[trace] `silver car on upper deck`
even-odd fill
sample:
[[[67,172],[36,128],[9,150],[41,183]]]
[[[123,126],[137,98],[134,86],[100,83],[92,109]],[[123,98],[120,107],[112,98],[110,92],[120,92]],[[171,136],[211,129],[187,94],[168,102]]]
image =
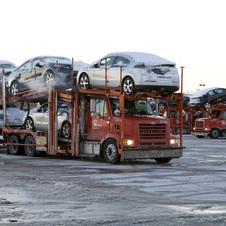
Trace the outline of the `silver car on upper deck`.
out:
[[[91,64],[86,66],[79,71],[77,77],[77,81],[83,89],[92,88],[105,88],[105,61],[107,65],[107,85],[109,89],[120,90],[120,68],[122,68],[122,84],[123,89],[126,94],[132,94],[137,90],[141,90],[154,91],[152,90],[160,91],[163,95],[167,95],[178,90],[179,88],[179,75],[175,63],[155,55],[147,53],[133,52],[120,52],[116,53],[111,53],[105,56],[99,60]]]

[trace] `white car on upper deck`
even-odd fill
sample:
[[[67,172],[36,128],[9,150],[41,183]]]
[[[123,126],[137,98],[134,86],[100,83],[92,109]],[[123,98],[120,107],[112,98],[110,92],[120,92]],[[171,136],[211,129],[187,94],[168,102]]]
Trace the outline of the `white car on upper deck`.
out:
[[[82,68],[79,72],[77,76],[77,82],[83,89],[92,88],[105,88],[105,61],[107,61],[107,85],[109,89],[120,90],[120,68],[122,68],[122,86],[125,93],[128,94],[134,93],[136,90],[159,91],[164,95],[166,95],[179,90],[179,75],[175,63],[155,55],[147,53],[135,52],[118,52],[116,53],[111,53],[105,56],[99,60]]]

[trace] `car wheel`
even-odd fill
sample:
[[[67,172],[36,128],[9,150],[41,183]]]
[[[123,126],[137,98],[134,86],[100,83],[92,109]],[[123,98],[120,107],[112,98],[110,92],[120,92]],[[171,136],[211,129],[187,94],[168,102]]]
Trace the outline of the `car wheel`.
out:
[[[79,80],[79,84],[82,90],[83,89],[89,89],[90,87],[90,83],[89,78],[87,74],[83,73],[80,77]]]
[[[110,139],[106,141],[104,145],[104,158],[107,163],[111,163],[114,164],[118,162],[119,162],[120,156],[118,152],[118,149],[116,141],[114,139]]]
[[[61,133],[63,137],[63,138],[67,139],[71,137],[71,126],[70,122],[66,121],[62,124]]]
[[[15,82],[12,82],[11,86],[10,91],[12,95],[16,95],[16,94],[20,93],[20,85],[18,81],[13,81]]]
[[[214,139],[217,139],[220,135],[220,130],[216,128],[213,128],[210,133],[210,137]]]
[[[158,163],[162,164],[167,163],[171,161],[171,158],[155,158],[155,161]]]
[[[31,117],[27,117],[26,120],[25,126],[26,130],[30,130],[34,131],[35,130],[34,125],[33,119]]]
[[[52,81],[53,83],[55,76],[55,74],[51,71],[47,71],[46,73],[45,71],[44,79],[45,77],[45,82],[46,86],[50,85]]]
[[[122,83],[124,93],[127,94],[134,94],[135,90],[135,87],[133,79],[130,77],[125,77]]]
[[[35,146],[25,146],[25,153],[26,155],[31,157],[35,156],[36,152]],[[25,140],[25,144],[35,144],[35,140],[32,135],[28,135]]]
[[[20,151],[19,145],[8,145],[8,150],[9,154],[14,155],[18,155]],[[19,139],[17,135],[13,134],[12,136],[11,134],[7,141],[9,143],[13,143],[17,144],[19,143]]]

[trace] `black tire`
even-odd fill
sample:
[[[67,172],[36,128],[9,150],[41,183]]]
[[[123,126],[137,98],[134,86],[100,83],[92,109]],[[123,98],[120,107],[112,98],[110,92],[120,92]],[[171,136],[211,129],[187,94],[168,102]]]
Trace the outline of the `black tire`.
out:
[[[48,86],[52,83],[50,82],[53,82],[55,78],[55,75],[53,71],[47,71],[46,73],[45,71],[44,77],[45,81],[45,85]]]
[[[67,139],[71,137],[71,126],[70,122],[66,121],[62,124],[61,133],[62,137],[66,139]]]
[[[90,83],[88,75],[85,73],[81,74],[81,75],[79,79],[79,84],[82,90],[83,89],[89,89],[90,87]]]
[[[104,158],[107,163],[110,163],[115,164],[115,163],[119,162],[120,158],[120,156],[118,152],[118,149],[116,141],[113,139],[108,139],[104,144],[104,148],[103,152]]]
[[[20,152],[20,146],[18,145],[8,145],[8,153],[12,155],[18,155]],[[7,143],[20,143],[19,141],[19,137],[17,135],[13,134],[14,135],[10,135],[7,141]]]
[[[124,93],[129,95],[130,94],[134,94],[135,92],[135,87],[133,79],[130,77],[125,77],[122,83],[122,86]]]
[[[20,89],[21,91],[20,86],[20,85],[18,81],[13,81],[10,88],[10,92],[12,95],[16,95],[16,94],[20,93]]]
[[[28,130],[36,131],[35,130],[34,123],[32,118],[28,116],[26,119],[25,125],[25,129]]]
[[[164,91],[162,91],[161,94],[163,97],[167,97],[167,96],[172,94],[172,92]]]
[[[155,161],[160,164],[162,164],[170,162],[172,158],[155,158]]]
[[[210,137],[214,139],[217,139],[220,135],[220,130],[216,128],[213,128],[210,133]]]
[[[24,146],[25,154],[28,156],[32,157],[36,155],[36,150],[35,146]],[[28,135],[25,140],[25,144],[34,144],[36,143],[35,140],[32,135]]]

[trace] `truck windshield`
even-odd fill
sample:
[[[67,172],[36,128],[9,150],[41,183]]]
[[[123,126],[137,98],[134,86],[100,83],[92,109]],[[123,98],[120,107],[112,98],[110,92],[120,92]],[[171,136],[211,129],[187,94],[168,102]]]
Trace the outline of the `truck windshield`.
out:
[[[220,113],[220,111],[216,110],[212,110],[211,112],[211,116],[210,114],[211,118],[218,118],[218,117]]]
[[[153,111],[150,105],[149,101],[143,100],[125,100],[124,113],[126,115],[154,115]],[[119,100],[117,99],[111,99],[111,105],[113,113],[115,109],[119,109]]]

